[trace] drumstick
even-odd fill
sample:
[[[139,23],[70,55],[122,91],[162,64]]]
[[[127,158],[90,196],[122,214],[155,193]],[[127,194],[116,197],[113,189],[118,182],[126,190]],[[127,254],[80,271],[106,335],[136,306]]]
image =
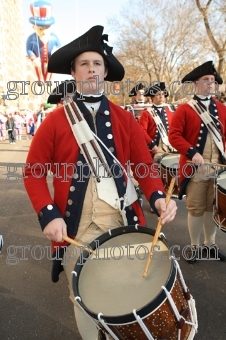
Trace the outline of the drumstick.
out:
[[[222,167],[226,167],[226,163],[224,166],[224,164],[214,163],[203,163],[206,165],[217,166]],[[191,160],[187,160],[187,163],[191,163],[198,166],[199,165],[201,164],[194,164]]]
[[[161,216],[160,218],[156,228],[155,234],[153,238],[152,244],[149,255],[147,260],[145,269],[143,273],[143,277],[146,278],[151,261],[151,260],[153,253],[153,248],[156,244],[158,240],[159,235],[161,231],[162,225],[161,220]],[[166,206],[167,206],[170,200],[171,194],[172,194],[175,182],[175,178],[172,178],[165,200]]]
[[[89,248],[82,244],[72,239],[65,235],[62,235],[62,239],[65,241],[78,247],[84,247],[84,250],[88,251],[96,255],[96,252],[90,248]]]
[[[177,155],[177,153],[173,152],[161,152],[162,155]],[[151,150],[148,146],[149,151],[151,151]],[[179,153],[178,152],[178,154],[179,154]]]

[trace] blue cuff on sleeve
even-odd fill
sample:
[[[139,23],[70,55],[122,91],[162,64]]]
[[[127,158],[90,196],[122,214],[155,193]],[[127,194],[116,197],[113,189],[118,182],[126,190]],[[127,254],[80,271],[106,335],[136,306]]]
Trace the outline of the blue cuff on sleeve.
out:
[[[166,197],[165,193],[164,193],[161,191],[156,191],[154,192],[153,192],[150,198],[150,201],[149,202],[151,207],[155,214],[159,216],[159,214],[156,208],[155,209],[155,204],[156,200],[160,198],[164,198]]]
[[[45,226],[54,219],[57,218],[63,218],[63,217],[59,211],[56,205],[54,204],[49,204],[41,209],[38,214],[38,219],[41,226],[42,230],[44,230]]]
[[[186,154],[186,158],[187,156],[191,161],[193,157],[196,153],[200,153],[199,152],[196,148],[192,147],[190,147],[187,152]]]
[[[148,146],[150,149],[154,148],[155,145],[156,147],[156,145],[155,141],[153,141],[149,143]]]

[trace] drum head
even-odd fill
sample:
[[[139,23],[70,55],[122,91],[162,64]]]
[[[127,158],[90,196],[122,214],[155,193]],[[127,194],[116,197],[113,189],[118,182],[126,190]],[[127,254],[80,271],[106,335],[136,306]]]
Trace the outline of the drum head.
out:
[[[170,168],[177,169],[179,167],[179,163],[180,155],[168,155],[162,158],[160,163],[162,167],[166,169]]]
[[[96,315],[102,312],[104,316],[117,316],[132,313],[133,309],[139,310],[157,297],[161,290],[161,286],[166,284],[169,278],[172,268],[172,262],[167,244],[159,239],[155,249],[153,258],[146,279],[143,275],[153,238],[153,231],[147,228],[141,227],[142,232],[136,231],[135,227],[129,232],[123,232],[129,227],[117,228],[111,232],[121,231],[120,235],[113,237],[106,233],[107,240],[97,249],[97,256],[93,255],[81,267],[81,259],[79,259],[75,267],[78,276],[73,278],[73,283],[75,296],[79,295],[86,309]]]
[[[223,171],[217,178],[217,184],[221,192],[222,191],[225,195],[226,193],[226,171]]]

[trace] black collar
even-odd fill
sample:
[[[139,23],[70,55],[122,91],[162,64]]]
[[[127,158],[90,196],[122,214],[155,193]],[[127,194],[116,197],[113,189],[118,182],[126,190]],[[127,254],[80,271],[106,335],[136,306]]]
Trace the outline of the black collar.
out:
[[[200,101],[210,101],[211,97],[200,98],[200,97],[196,95],[195,94],[193,99]]]

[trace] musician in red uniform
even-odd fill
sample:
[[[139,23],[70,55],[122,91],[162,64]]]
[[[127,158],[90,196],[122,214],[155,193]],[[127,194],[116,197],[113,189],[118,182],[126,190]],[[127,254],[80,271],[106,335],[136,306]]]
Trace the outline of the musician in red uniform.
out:
[[[29,150],[24,175],[24,181],[27,192],[36,211],[43,231],[47,238],[53,242],[53,256],[59,246],[58,258],[63,258],[63,268],[61,259],[54,259],[53,263],[52,278],[54,282],[58,281],[60,272],[64,270],[68,278],[70,288],[71,298],[75,306],[74,310],[79,331],[83,339],[97,339],[97,331],[92,321],[78,308],[74,298],[71,273],[77,259],[73,247],[62,241],[62,235],[68,235],[83,244],[92,242],[95,238],[111,229],[126,225],[146,225],[144,216],[136,195],[132,192],[126,196],[131,180],[122,172],[122,167],[117,165],[113,156],[117,158],[124,167],[126,162],[130,162],[134,174],[151,206],[157,214],[162,214],[163,224],[172,220],[175,216],[177,208],[175,203],[172,199],[166,207],[161,179],[152,177],[153,172],[151,168],[152,160],[146,146],[142,132],[137,127],[137,123],[130,113],[109,101],[103,94],[103,87],[104,81],[121,81],[124,76],[124,68],[112,53],[112,48],[105,42],[108,37],[103,32],[103,26],[94,26],[85,34],[58,50],[51,56],[48,67],[49,72],[67,74],[71,74],[76,81],[76,92],[73,98],[75,104],[81,112],[83,118],[82,123],[87,122],[88,126],[86,132],[95,132],[99,139],[106,145],[99,144],[106,165],[115,170],[111,177],[106,176],[97,181],[97,176],[92,175],[99,170],[98,165],[91,172],[86,161],[87,153],[79,148],[80,138],[86,140],[84,135],[77,135],[70,125],[65,106],[60,107],[48,114],[35,135]],[[46,180],[48,163],[52,164],[51,169],[54,175],[54,198],[51,197]],[[144,176],[147,167],[140,169],[139,175],[135,166],[142,163],[148,166],[148,175]],[[91,153],[96,150],[90,146]],[[81,124],[81,130],[87,125]],[[97,143],[96,137],[93,141]]]
[[[216,227],[213,221],[212,217],[214,194],[214,178],[215,174],[214,170],[211,166],[212,163],[225,163],[226,112],[226,107],[210,95],[215,92],[215,82],[222,85],[222,79],[215,69],[212,61],[208,61],[194,69],[182,79],[182,83],[189,82],[193,82],[195,90],[195,95],[189,102],[180,105],[174,114],[170,128],[169,135],[169,140],[173,147],[177,149],[181,155],[180,160],[180,190],[179,199],[186,193],[186,205],[188,212],[188,226],[191,242],[191,249],[186,256],[189,263],[194,263],[201,256],[200,252],[202,249],[207,256],[218,256],[222,260],[226,260],[226,255],[215,244]],[[200,236],[203,229],[204,233],[204,247],[200,247]],[[196,167],[186,162],[190,160]],[[199,166],[205,163],[209,166]]]
[[[169,127],[171,123],[173,113],[169,105],[165,103],[165,98],[168,97],[168,92],[165,87],[165,82],[160,82],[160,83],[150,87],[146,95],[146,96],[150,96],[153,104],[151,108],[143,111],[140,118],[139,123],[143,131],[146,142],[153,155],[155,161],[159,162],[163,153],[167,152],[171,152],[175,151],[170,145],[168,139],[168,135]]]

